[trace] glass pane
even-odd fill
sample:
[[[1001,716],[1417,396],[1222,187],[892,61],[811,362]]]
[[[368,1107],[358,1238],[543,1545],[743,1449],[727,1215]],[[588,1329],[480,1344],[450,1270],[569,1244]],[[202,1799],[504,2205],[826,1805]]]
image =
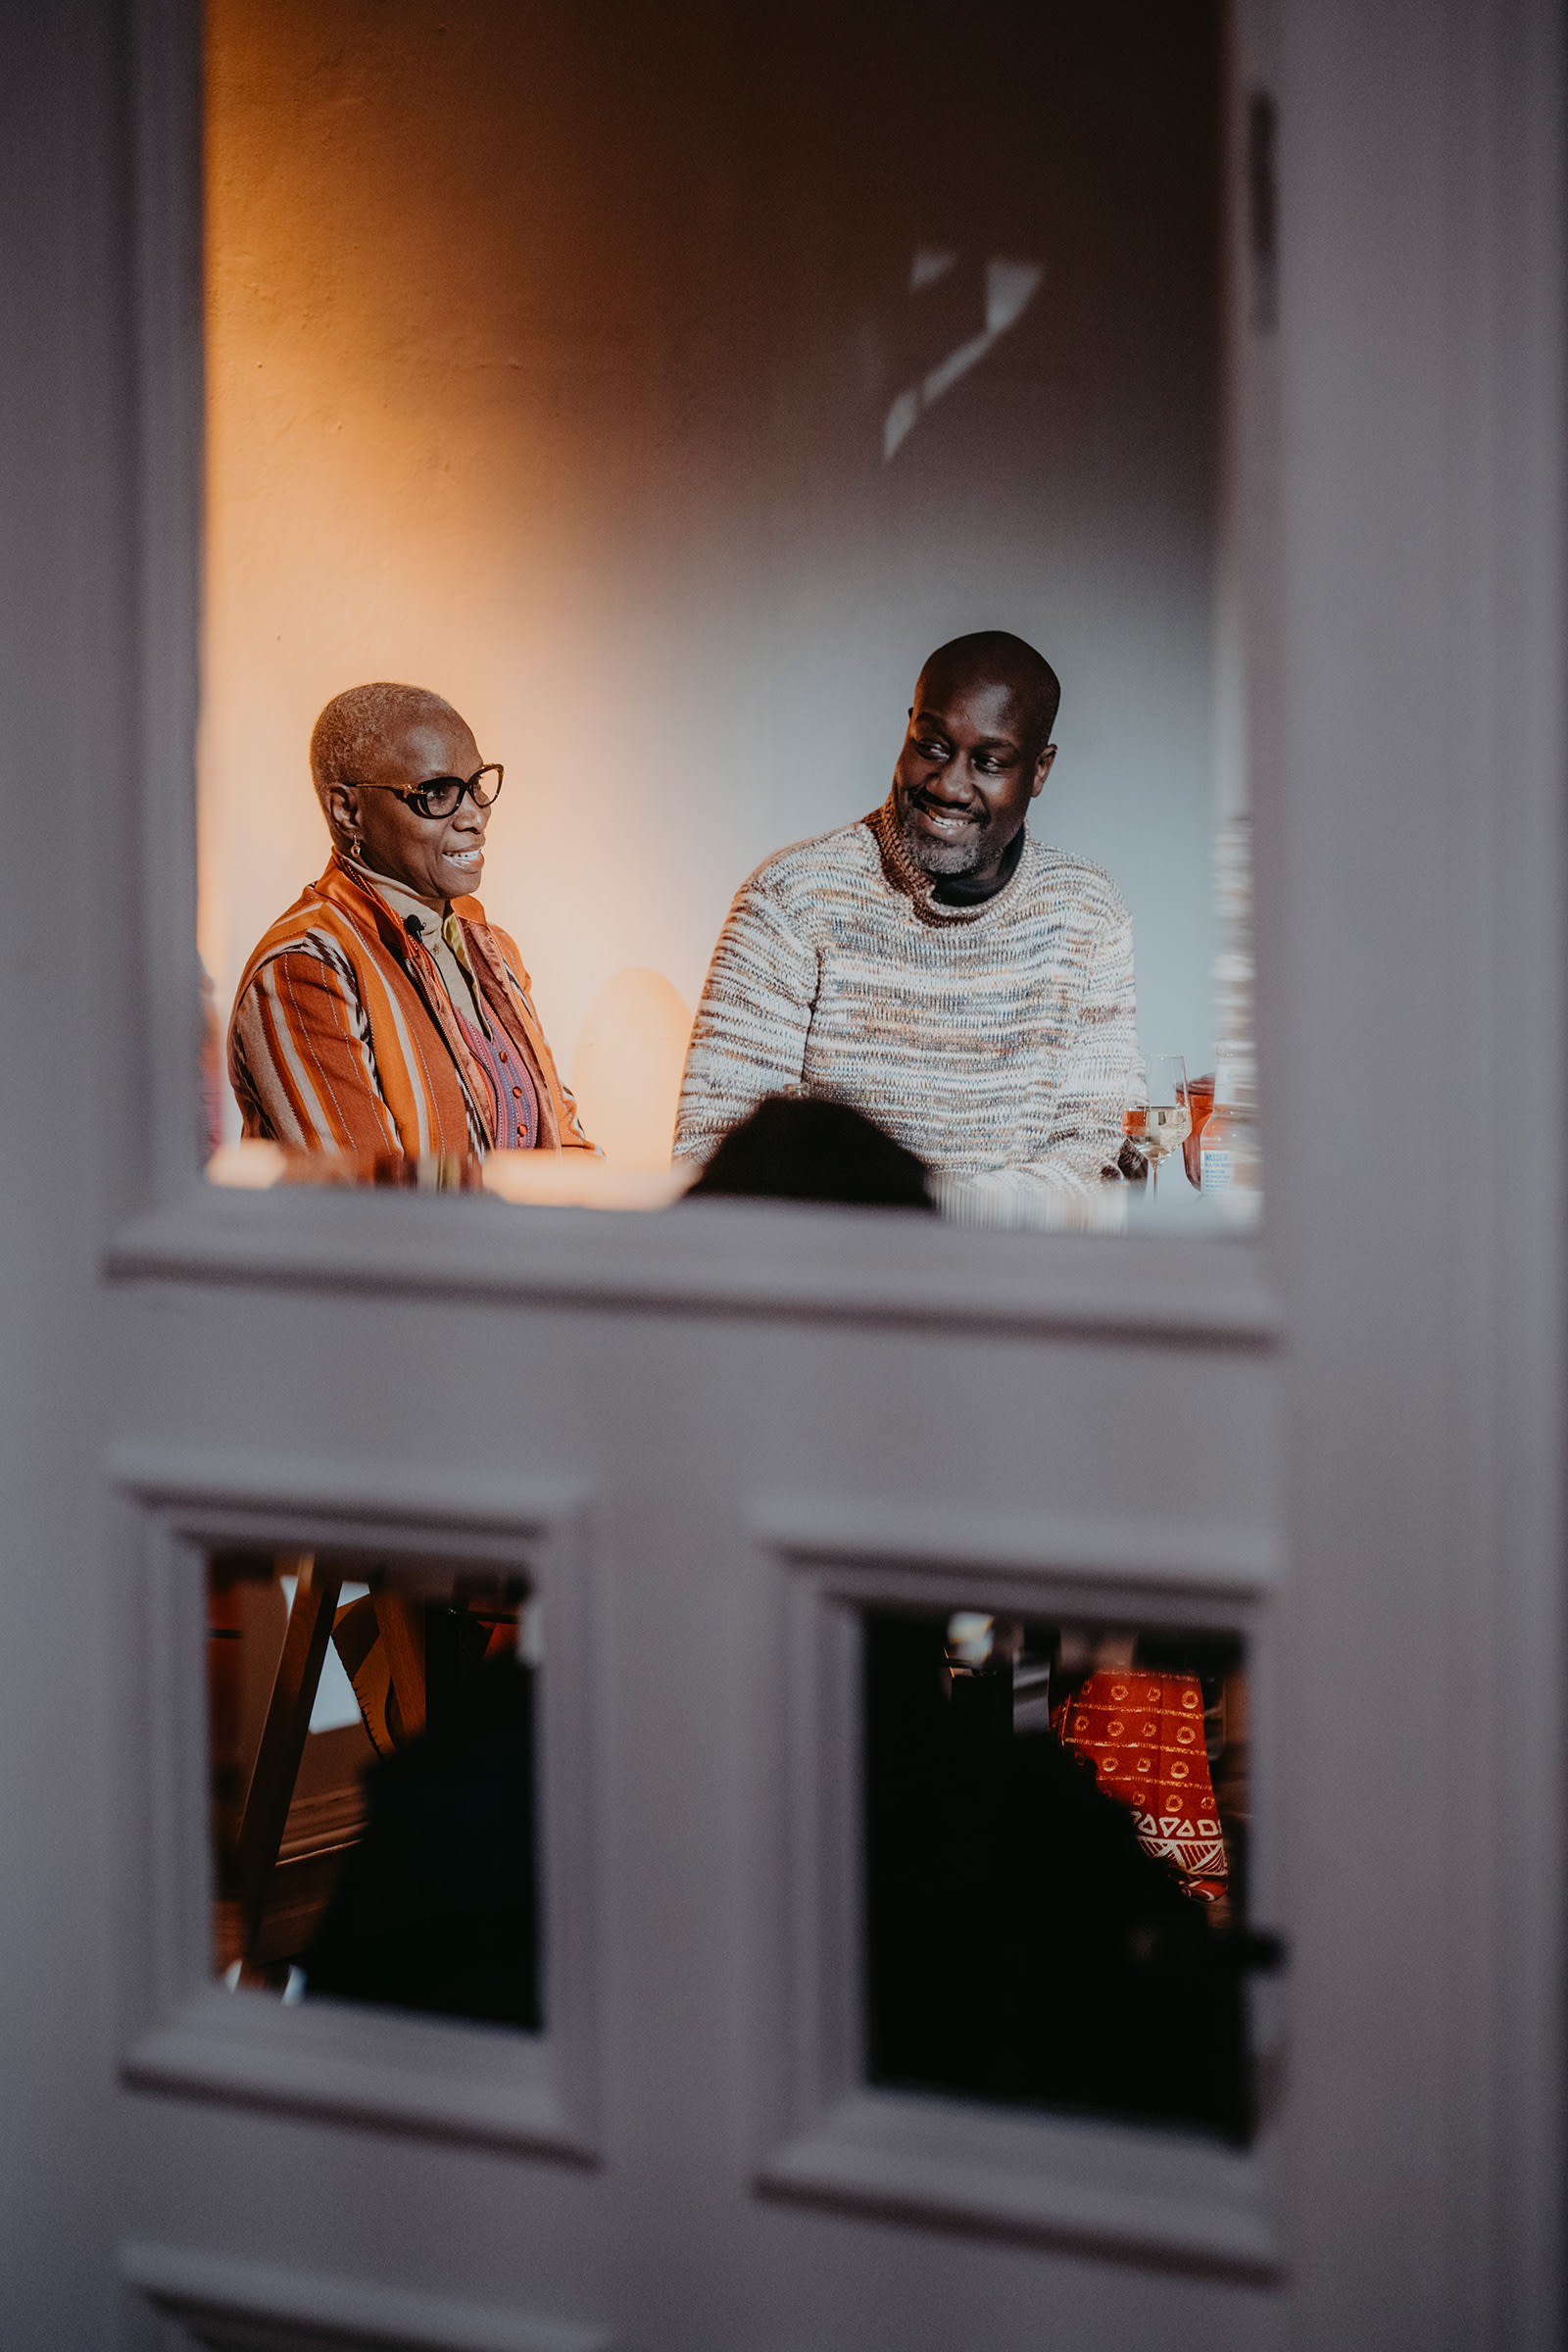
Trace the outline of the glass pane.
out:
[[[1245,679],[1250,611],[1235,553],[1222,418],[1226,359],[1221,7],[925,0],[906,13],[791,5],[718,40],[706,7],[630,0],[608,24],[567,0],[436,18],[400,0],[211,0],[207,12],[208,497],[200,803],[210,1168],[222,1181],[475,1182],[511,1200],[669,1206],[701,1166],[710,1190],[902,1204],[922,1185],[963,1224],[1215,1230],[1253,1200]],[[1194,1130],[1218,1104],[1206,1169],[1196,1130],[1149,1179],[1124,1128],[1129,1081],[1164,1054],[1183,1057]],[[427,821],[400,793],[502,761],[506,794]],[[932,115],[979,128],[965,168],[932,169]],[[418,122],[412,157],[386,126]]]
[[[1234,1635],[990,1616],[869,1612],[864,1621],[867,2062],[873,2082],[1077,2112],[1161,2120],[1247,2139],[1251,2127],[1245,1966],[1258,1956],[1248,1935],[1249,1778],[1248,1680],[1242,1643]]]
[[[524,1576],[430,1563],[413,1567],[357,1555],[222,1551],[209,1557],[207,1591],[214,1970],[231,1985],[270,1988],[288,2001],[325,1995],[537,2029],[542,2024],[533,1743],[540,1629]]]

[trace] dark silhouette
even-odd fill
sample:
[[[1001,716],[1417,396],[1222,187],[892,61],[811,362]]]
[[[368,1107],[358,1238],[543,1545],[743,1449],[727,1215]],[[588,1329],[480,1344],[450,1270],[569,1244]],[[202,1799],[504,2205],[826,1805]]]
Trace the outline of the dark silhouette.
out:
[[[456,1678],[445,1704],[420,1736],[366,1773],[369,1819],[363,1840],[350,1851],[305,1966],[307,1992],[538,2030],[541,2023],[534,1836],[533,1671],[506,1656]]]
[[[763,1098],[749,1115],[728,1130],[686,1196],[749,1196],[935,1210],[927,1189],[925,1164],[861,1111],[837,1101],[773,1095]]]
[[[873,2082],[1004,2101],[1158,2119],[1247,2139],[1251,2124],[1243,1974],[1267,1961],[1257,1939],[1216,1929],[1171,1869],[1143,1851],[1129,1811],[1096,1788],[1094,1774],[1049,1734],[1014,1737],[1010,1672],[949,1678],[941,1623],[878,1614],[867,1619],[865,1647],[868,2070]]]

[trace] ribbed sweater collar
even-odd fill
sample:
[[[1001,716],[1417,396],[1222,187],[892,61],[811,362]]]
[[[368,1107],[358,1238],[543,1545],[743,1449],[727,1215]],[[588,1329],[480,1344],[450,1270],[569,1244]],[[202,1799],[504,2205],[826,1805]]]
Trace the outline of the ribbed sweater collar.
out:
[[[875,841],[885,876],[890,885],[908,900],[917,918],[934,926],[982,924],[1009,910],[1028,861],[1031,845],[1027,839],[1011,877],[991,898],[966,905],[946,903],[935,898],[935,878],[918,866],[910,856],[898,824],[891,790],[887,800],[863,820]]]

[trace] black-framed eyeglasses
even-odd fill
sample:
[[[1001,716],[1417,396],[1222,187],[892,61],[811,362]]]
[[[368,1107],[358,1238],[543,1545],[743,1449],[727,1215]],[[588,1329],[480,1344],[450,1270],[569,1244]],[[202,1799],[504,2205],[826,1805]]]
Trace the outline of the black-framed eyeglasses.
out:
[[[500,763],[487,763],[466,781],[454,776],[437,777],[412,789],[381,785],[354,784],[357,790],[374,789],[392,792],[419,817],[431,819],[444,819],[454,814],[466,794],[480,809],[490,807],[499,796],[504,778],[504,766]]]

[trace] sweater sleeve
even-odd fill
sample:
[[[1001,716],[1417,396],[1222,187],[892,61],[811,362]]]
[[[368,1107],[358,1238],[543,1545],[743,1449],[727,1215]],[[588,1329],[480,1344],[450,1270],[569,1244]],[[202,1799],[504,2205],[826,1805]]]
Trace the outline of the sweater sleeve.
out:
[[[696,1014],[684,1068],[674,1135],[674,1157],[706,1161],[729,1128],[747,1115],[765,1095],[800,1091],[808,1031],[818,987],[818,960],[814,950],[802,939],[776,896],[754,877],[738,893],[717,942]]]
[[[932,1183],[942,1211],[962,1223],[998,1226],[1038,1226],[1085,1222],[1086,1196],[1099,1195],[1102,1168],[1115,1163],[1123,1139],[1123,1113],[1128,1078],[1139,1056],[1131,918],[1117,895],[1100,924],[1088,961],[1077,1025],[1048,1115],[1044,1151],[1029,1160],[966,1175],[939,1171]]]

